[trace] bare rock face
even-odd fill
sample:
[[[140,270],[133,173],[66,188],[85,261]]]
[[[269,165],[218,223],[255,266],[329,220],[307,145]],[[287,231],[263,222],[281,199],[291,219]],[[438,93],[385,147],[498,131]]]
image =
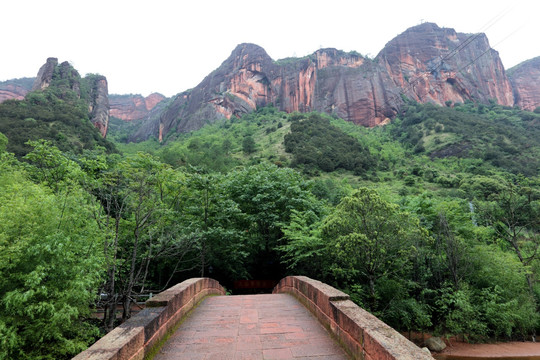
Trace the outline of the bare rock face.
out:
[[[39,70],[36,78],[32,87],[31,91],[42,90],[46,89],[50,85],[52,81],[54,72],[58,63],[58,59],[51,57],[47,59],[45,64],[41,66]]]
[[[163,95],[159,93],[153,93],[144,98],[145,106],[148,111],[150,111],[155,108],[155,106],[165,99],[167,98]]]
[[[457,33],[452,29],[441,28],[429,22],[409,29],[389,42],[373,61],[356,53],[347,53],[333,49],[322,49],[304,58],[273,61],[261,47],[251,44],[240,44],[221,66],[209,75],[195,88],[178,95],[162,115],[158,124],[146,123],[134,137],[140,140],[153,135],[160,139],[171,130],[186,132],[201,128],[204,124],[250,112],[261,106],[271,104],[286,112],[307,112],[315,110],[334,114],[356,124],[371,127],[388,123],[398,112],[403,103],[402,94],[422,103],[429,102],[438,104],[463,102],[467,100],[483,103],[493,100],[500,104],[510,106],[514,105],[514,94],[504,68],[496,51],[491,49],[485,34],[472,35]]]
[[[402,89],[405,95],[421,103],[430,102],[442,105],[447,101],[462,102],[469,100],[486,103],[491,99],[502,105],[512,106],[514,102],[512,88],[497,52],[491,49],[487,38],[483,33],[473,34],[456,33],[453,29],[439,27],[432,23],[426,23],[410,28],[389,42],[377,56],[376,60],[385,67],[397,86]]]
[[[508,70],[509,77],[513,87],[515,98],[515,104],[521,108],[526,110],[533,111],[540,106],[540,56],[523,62]]]
[[[28,91],[28,90],[14,84],[8,84],[1,88],[0,89],[0,103],[6,100],[11,99],[22,100]]]
[[[290,59],[274,62],[261,47],[251,44],[241,44],[234,50],[229,58],[216,70],[209,75],[196,87],[190,91],[178,94],[172,103],[162,115],[159,124],[145,124],[133,138],[144,139],[153,134],[161,140],[165,134],[174,129],[181,132],[191,131],[201,128],[205,123],[248,113],[259,107],[271,104],[286,112],[300,111],[307,112],[316,110],[333,113],[355,123],[366,126],[374,126],[383,123],[395,114],[401,102],[398,89],[383,68],[357,54],[344,52],[333,49],[322,49],[305,58],[299,59]],[[388,94],[395,94],[394,98],[388,100]]]
[[[95,76],[90,79],[89,108],[90,120],[99,131],[103,137],[106,137],[109,120],[109,113],[110,109],[108,95],[108,84],[105,76]]]
[[[359,125],[371,127],[387,123],[397,112],[402,103],[400,92],[387,72],[372,60],[358,57],[358,61],[349,62],[351,55],[347,57],[339,56],[335,51],[319,50],[316,54],[318,59],[323,59],[329,56],[337,58],[338,62],[317,62],[317,81],[315,91],[313,110],[335,114],[340,117]]]
[[[151,110],[155,108],[157,104],[164,100],[166,97],[158,93],[153,93],[146,97],[146,98],[141,95],[109,95],[110,111],[110,116],[118,118],[125,121],[129,121],[138,120],[146,118]]]

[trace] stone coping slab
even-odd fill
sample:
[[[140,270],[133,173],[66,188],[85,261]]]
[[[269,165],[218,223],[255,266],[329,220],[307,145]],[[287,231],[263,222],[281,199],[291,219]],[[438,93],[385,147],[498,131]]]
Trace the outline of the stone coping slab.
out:
[[[190,311],[201,299],[209,295],[225,295],[225,289],[215,280],[208,278],[193,278],[176,285],[158,294],[146,302],[146,308],[110,332],[86,350],[76,356],[71,360],[142,360],[146,354],[170,332],[186,313]]]
[[[273,293],[290,293],[297,297],[336,337],[342,344],[353,358],[365,360],[408,360],[412,359],[423,360],[434,359],[431,355],[425,352],[389,326],[351,301],[348,295],[322,282],[303,276],[290,276],[281,280],[279,284],[274,288]]]

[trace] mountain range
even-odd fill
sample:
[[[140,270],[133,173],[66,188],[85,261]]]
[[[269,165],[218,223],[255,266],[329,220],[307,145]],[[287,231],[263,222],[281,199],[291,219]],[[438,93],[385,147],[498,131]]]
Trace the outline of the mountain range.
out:
[[[515,106],[531,111],[540,106],[540,57],[526,61],[508,70],[504,68],[497,51],[490,47],[488,40],[484,33],[472,34],[458,33],[453,29],[440,27],[433,23],[424,23],[408,29],[387,43],[374,59],[355,52],[345,52],[331,48],[318,50],[304,58],[288,58],[274,61],[263,48],[253,44],[239,44],[222,64],[194,88],[180,93],[169,99],[156,93],[145,98],[140,95],[108,95],[106,91],[106,78],[100,78],[102,86],[96,89],[96,98],[101,107],[92,109],[92,122],[106,135],[109,115],[127,121],[136,121],[140,124],[129,140],[141,141],[153,136],[162,141],[170,131],[187,132],[198,129],[208,123],[243,115],[263,106],[271,104],[286,112],[301,112],[320,111],[335,115],[356,124],[371,127],[385,124],[402,111],[405,97],[421,103],[431,103],[448,106],[467,102],[486,103],[495,102],[504,106]],[[47,62],[34,79],[18,79],[0,83],[0,101],[12,98],[21,99],[30,91],[42,89],[47,83]]]

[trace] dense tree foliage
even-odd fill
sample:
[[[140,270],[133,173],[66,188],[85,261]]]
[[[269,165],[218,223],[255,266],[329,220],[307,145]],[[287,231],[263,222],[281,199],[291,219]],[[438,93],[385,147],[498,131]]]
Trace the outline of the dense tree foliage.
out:
[[[229,173],[221,179],[238,212],[233,218],[241,232],[249,223],[256,231],[255,241],[238,242],[236,263],[246,265],[241,259],[248,259],[255,253],[245,246],[252,243],[262,248],[270,238],[272,251],[260,253],[257,264],[277,258],[292,273],[315,277],[348,291],[356,301],[395,327],[405,330],[429,330],[444,334],[455,334],[478,340],[491,337],[520,339],[534,332],[538,322],[537,308],[538,288],[537,282],[538,202],[537,143],[525,135],[535,133],[538,121],[535,114],[494,105],[482,106],[455,104],[454,109],[411,103],[402,118],[385,127],[368,130],[325,115],[284,114],[267,107],[245,117],[210,126],[153,151],[176,167],[189,164],[173,160],[189,158],[200,147],[189,144],[206,144],[201,148],[227,149],[229,162],[217,160],[215,152],[201,153],[197,160],[210,172],[215,159],[221,173]],[[339,156],[353,149],[364,149],[362,160],[370,160],[368,173],[362,168],[362,178],[357,177],[358,171],[344,167],[320,177],[316,159],[301,166],[314,178],[307,190],[324,203],[295,208],[273,228],[257,222],[260,215],[250,215],[253,209],[278,206],[274,202],[286,188],[260,187],[264,183],[275,183],[266,174],[261,178],[247,170],[253,191],[243,182],[226,180],[236,173],[235,166],[271,162],[279,166],[298,166],[297,154],[284,152],[291,145],[302,150],[307,157],[334,159],[320,154],[339,148]],[[247,155],[242,141],[247,137],[253,138],[258,147]],[[485,153],[497,148],[503,156],[497,159]],[[238,273],[255,275],[248,265]],[[324,140],[326,134],[333,134],[332,141]]]
[[[18,157],[22,157],[33,149],[26,141],[48,140],[61,150],[65,152],[69,151],[80,154],[83,149],[92,149],[98,146],[103,147],[109,152],[114,152],[115,148],[113,144],[103,138],[99,132],[89,120],[88,104],[85,91],[90,79],[81,79],[75,71],[71,79],[54,79],[49,87],[44,90],[30,92],[24,100],[8,100],[0,104],[0,131],[9,139],[7,151],[14,153]],[[70,82],[76,81],[81,88],[81,96],[71,89]]]
[[[246,242],[248,255],[245,265],[249,275],[258,278],[272,276],[272,278],[281,278],[285,273],[275,249],[283,235],[282,227],[289,222],[293,213],[304,212],[308,211],[317,213],[321,211],[318,202],[309,190],[310,184],[298,173],[290,169],[281,169],[273,165],[262,164],[231,172],[226,179],[225,190],[231,200],[235,202],[244,215],[241,224],[246,234]]]
[[[453,156],[461,158],[472,158],[479,159],[514,173],[521,173],[529,176],[537,173],[540,162],[539,142],[540,134],[540,115],[529,112],[505,107],[495,104],[474,106],[471,102],[467,104],[455,104],[453,108],[443,108],[430,104],[412,104],[408,106],[402,118],[394,128],[394,137],[413,147],[415,153],[425,153],[432,157],[437,157],[441,158]]]
[[[321,236],[326,241],[330,251],[334,250],[337,262],[331,267],[338,278],[344,278],[345,282],[355,284],[367,284],[367,299],[373,309],[376,305],[377,299],[376,284],[382,279],[401,278],[411,263],[411,258],[423,243],[426,236],[412,218],[406,213],[400,212],[396,206],[385,201],[373,190],[361,188],[349,196],[342,199],[333,212],[325,219],[321,229]]]
[[[173,134],[162,145],[153,140],[140,144],[117,144],[124,154],[111,154],[102,146],[63,147],[58,141],[40,135],[25,144],[23,160],[13,156],[12,138],[0,135],[0,336],[0,358],[67,359],[89,344],[97,337],[131,316],[131,304],[191,276],[211,276],[230,288],[238,278],[278,279],[287,274],[300,274],[319,279],[348,292],[356,302],[401,331],[428,331],[443,335],[458,335],[472,340],[523,339],[536,332],[540,324],[539,309],[540,181],[538,175],[538,143],[525,134],[537,134],[538,114],[493,105],[479,106],[468,104],[445,108],[410,103],[403,116],[383,128],[367,129],[320,114],[285,114],[269,106],[239,119],[233,118],[189,134]],[[33,97],[21,102],[7,102],[0,112],[14,120]],[[95,306],[105,309],[104,320],[89,320]],[[66,100],[54,96],[52,103],[67,106]],[[121,320],[117,320],[118,306],[123,308]],[[51,96],[40,91],[35,96]]]
[[[331,172],[340,169],[351,170],[357,175],[363,174],[367,170],[375,166],[375,161],[367,148],[359,143],[359,141],[331,124],[329,119],[324,117],[320,114],[313,113],[306,117],[300,114],[293,117],[293,121],[290,130],[291,132],[285,136],[284,140],[285,150],[293,155],[293,160],[291,165],[295,167],[302,166],[305,172],[309,172],[314,168],[327,172]]]
[[[54,192],[44,184],[32,182],[30,174],[5,152],[0,160],[0,359],[65,359],[82,350],[99,334],[97,327],[90,322],[84,320],[89,318],[92,305],[96,299],[96,290],[102,278],[103,254],[102,250],[103,236],[91,216],[98,204],[82,189],[65,185],[60,187]]]

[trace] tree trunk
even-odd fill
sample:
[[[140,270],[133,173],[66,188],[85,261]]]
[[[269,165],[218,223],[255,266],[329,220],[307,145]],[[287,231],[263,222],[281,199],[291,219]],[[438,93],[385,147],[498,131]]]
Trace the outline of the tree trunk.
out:
[[[373,276],[369,276],[369,286],[371,301],[373,308],[374,309],[375,309],[377,304],[375,286],[375,281]]]
[[[113,255],[111,268],[109,271],[109,282],[108,293],[109,299],[105,310],[104,317],[104,327],[107,332],[110,332],[114,327],[114,323],[116,319],[116,309],[118,302],[117,295],[115,289],[116,262],[117,258],[118,247],[118,243],[119,225],[120,219],[116,217],[115,222],[115,235],[113,247]]]

